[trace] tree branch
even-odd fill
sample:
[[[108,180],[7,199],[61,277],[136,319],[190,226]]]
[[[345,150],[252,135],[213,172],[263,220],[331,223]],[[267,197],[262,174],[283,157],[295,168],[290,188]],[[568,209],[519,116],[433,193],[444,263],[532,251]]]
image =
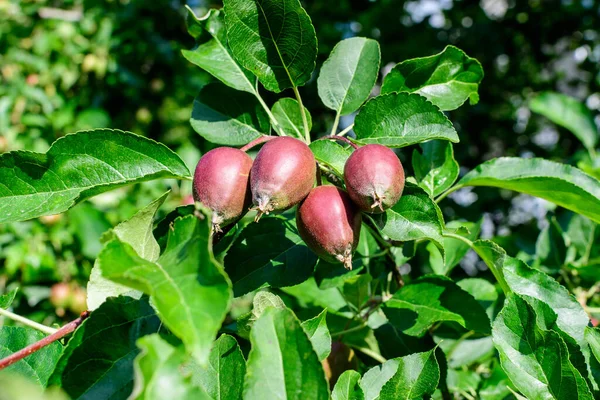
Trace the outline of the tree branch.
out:
[[[44,347],[58,340],[71,333],[90,315],[90,311],[85,311],[75,320],[67,324],[54,333],[44,338],[37,342],[32,344],[21,350],[1,360],[0,361],[0,370],[5,368],[38,351]]]

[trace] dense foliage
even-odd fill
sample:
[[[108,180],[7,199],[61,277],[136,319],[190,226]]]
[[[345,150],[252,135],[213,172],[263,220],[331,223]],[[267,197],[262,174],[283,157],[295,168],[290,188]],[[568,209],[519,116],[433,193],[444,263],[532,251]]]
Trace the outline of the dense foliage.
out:
[[[335,399],[460,398],[594,398],[599,394],[600,340],[597,324],[600,203],[598,125],[590,108],[600,107],[598,94],[587,96],[587,104],[549,88],[583,97],[598,89],[599,35],[591,29],[599,19],[593,3],[565,5],[564,29],[578,23],[583,32],[548,49],[535,43],[523,43],[529,24],[544,18],[542,33],[552,30],[551,19],[564,16],[535,2],[497,9],[440,6],[420,22],[415,2],[407,2],[401,13],[394,2],[375,2],[354,15],[353,3],[342,1],[334,16],[318,1],[304,7],[296,0],[225,0],[223,10],[213,9],[201,17],[188,8],[184,25],[181,4],[75,2],[70,12],[34,3],[0,5],[7,9],[0,40],[3,85],[0,89],[0,150],[12,150],[0,155],[0,285],[0,314],[8,317],[0,332],[0,357],[5,357],[53,332],[47,325],[72,319],[87,308],[91,313],[69,338],[44,348],[0,372],[0,383],[8,398],[164,398],[166,389],[172,398],[331,398]],[[297,227],[295,210],[276,209],[254,222],[255,210],[218,233],[213,212],[201,204],[190,205],[192,167],[211,147],[240,147],[267,135],[292,136],[307,143],[318,164],[318,184],[348,188],[347,163],[357,146],[382,145],[394,150],[407,172],[402,198],[380,214],[363,213],[359,239],[351,266],[320,259],[307,246]],[[502,18],[518,22],[496,29],[515,48],[509,61],[494,52],[497,38],[474,46],[485,30]],[[576,66],[543,59],[574,43]],[[397,32],[438,33],[406,45],[385,31]],[[352,146],[344,142],[317,138],[328,135],[350,138]],[[331,20],[357,19],[331,30]],[[169,21],[155,33],[153,18]]]

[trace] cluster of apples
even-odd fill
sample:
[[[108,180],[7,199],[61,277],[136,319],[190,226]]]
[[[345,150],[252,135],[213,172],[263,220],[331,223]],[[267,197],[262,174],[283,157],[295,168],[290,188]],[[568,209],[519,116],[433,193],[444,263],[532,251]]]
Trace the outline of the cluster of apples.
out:
[[[358,244],[362,219],[361,212],[380,213],[397,203],[402,193],[405,179],[401,162],[393,151],[383,145],[371,144],[355,149],[345,164],[344,179],[346,190],[330,185],[315,186],[317,166],[313,153],[303,141],[289,137],[269,137],[254,160],[243,150],[227,147],[216,148],[206,153],[199,161],[195,171],[193,186],[193,198],[212,210],[213,232],[220,232],[223,227],[235,223],[249,210],[257,210],[256,221],[264,214],[283,211],[297,205],[296,222],[299,234],[311,250],[326,261],[333,263],[343,263],[347,269],[352,269],[352,256]]]

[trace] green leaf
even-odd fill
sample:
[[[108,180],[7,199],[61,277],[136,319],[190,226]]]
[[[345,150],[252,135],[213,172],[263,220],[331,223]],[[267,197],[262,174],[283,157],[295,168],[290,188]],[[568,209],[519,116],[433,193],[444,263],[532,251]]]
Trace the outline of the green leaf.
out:
[[[456,282],[459,287],[471,295],[479,302],[483,309],[487,312],[490,319],[494,319],[492,313],[499,296],[496,287],[490,282],[481,278],[466,278]]]
[[[198,96],[194,99],[192,114],[190,121],[192,128],[205,139],[213,143],[231,146],[242,146],[264,134],[269,132],[270,128],[268,116],[255,97],[247,93],[237,91],[220,83],[216,82],[207,85],[202,88]]]
[[[379,366],[374,367],[365,373],[359,383],[365,394],[365,400],[420,399],[432,395],[440,379],[440,370],[435,355],[435,349],[427,352],[413,354],[389,360]]]
[[[182,340],[188,350],[201,365],[206,364],[212,343],[228,310],[232,298],[231,285],[221,266],[213,257],[210,239],[210,216],[205,213],[202,220],[195,216],[183,217],[175,221],[169,236],[166,249],[155,263],[139,256],[129,244],[122,242],[117,236],[107,242],[99,257],[100,268],[104,277],[148,294],[166,326]]]
[[[380,62],[380,49],[377,41],[361,37],[353,37],[339,42],[333,49],[331,53],[321,68],[317,82],[319,96],[326,106],[341,115],[347,115],[357,110],[367,99],[378,77]]]
[[[214,342],[209,359],[209,364],[205,367],[201,367],[194,363],[189,366],[193,383],[202,388],[209,395],[211,399],[234,400],[241,399],[244,381],[244,376],[246,372],[246,363],[241,350],[236,340],[231,336],[223,334]]]
[[[430,254],[430,264],[435,274],[448,275],[460,262],[470,249],[469,245],[463,241],[449,237],[443,237],[443,244],[445,257],[442,257],[438,248],[432,243],[428,243],[426,247]],[[476,240],[479,235],[481,227],[482,219],[477,222],[450,221],[445,227],[449,230],[455,230],[455,234],[462,236],[472,241]]]
[[[383,234],[394,240],[403,241],[410,241],[424,239],[432,240],[438,247],[443,249],[443,239],[442,235],[443,223],[441,212],[435,202],[419,187],[407,182],[402,196],[398,202],[384,213],[373,215],[373,219]]]
[[[347,308],[347,304],[339,290],[334,288],[320,289],[316,283],[315,278],[311,277],[300,284],[294,286],[281,288],[282,291],[296,298],[296,299],[301,307],[308,308],[313,306],[321,308],[321,309],[326,308],[330,311],[334,311],[338,314],[349,316],[354,315],[350,312],[340,311]],[[335,332],[330,325],[329,329]],[[328,314],[328,320],[332,314]]]
[[[227,44],[224,16],[223,11],[214,9],[209,10],[207,14],[201,18],[196,17],[192,10],[188,7],[188,30],[193,31],[196,42],[196,47],[192,50],[182,50],[183,56],[192,63],[203,69],[222,82],[226,85],[234,89],[247,92],[253,94],[257,94],[254,83],[256,79],[249,71],[245,70],[235,61]]]
[[[300,112],[299,104],[296,99],[288,98],[281,98],[273,105],[271,111],[281,127],[284,133],[290,136],[304,140],[303,125],[303,121]],[[312,119],[309,110],[304,107],[304,111],[307,119],[309,131],[312,128]]]
[[[291,311],[287,309],[268,308],[255,323],[252,329],[250,338],[252,347],[248,358],[243,397],[246,400],[262,400],[268,398],[297,399],[329,399],[329,393],[328,385],[323,369],[310,341],[300,323]]]
[[[11,305],[14,300],[18,290],[18,288],[14,288],[14,289],[10,291],[3,295],[0,295],[0,309],[8,309]]]
[[[84,201],[68,211],[69,225],[75,237],[78,241],[79,247],[82,255],[90,259],[95,259],[100,251],[102,247],[100,239],[103,233],[113,227],[106,217],[105,212],[101,211],[89,201]]]
[[[489,186],[513,190],[542,198],[587,217],[596,222],[600,222],[600,182],[574,167],[538,158],[529,159],[504,157],[491,160],[480,165],[463,177],[454,188],[456,189],[467,186]]]
[[[5,373],[0,372],[0,386],[2,389],[0,399],[5,400],[69,400],[69,397],[59,388],[54,387],[49,390],[41,387],[27,378],[9,372]]]
[[[529,106],[532,111],[541,114],[549,119],[556,124],[561,126],[572,132],[584,145],[588,149],[593,150],[597,144],[599,135],[592,112],[581,102],[574,98],[559,93],[549,92],[544,92],[539,94],[530,101]]]
[[[383,310],[392,325],[407,335],[418,336],[423,336],[434,323],[441,321],[454,321],[469,330],[484,333],[490,333],[490,321],[483,308],[472,296],[457,285],[451,279],[438,275],[429,275],[421,277],[406,285],[392,296],[383,306]]]
[[[353,257],[353,269],[349,271],[342,264],[332,264],[320,259],[318,260],[315,268],[314,277],[320,289],[324,289],[340,287],[340,288],[349,280],[357,276],[364,268],[362,264],[363,260],[357,257]],[[361,229],[361,235],[364,230],[365,229]]]
[[[364,394],[359,384],[359,381],[361,377],[360,373],[353,370],[347,370],[340,375],[332,392],[332,400],[364,400]]]
[[[492,334],[494,343],[499,353],[502,366],[513,383],[526,397],[535,399],[539,398],[550,399],[592,399],[593,397],[584,379],[574,366],[570,363],[567,347],[558,333],[551,330],[545,330],[536,323],[536,316],[531,306],[517,295],[509,295],[504,307],[494,322]]]
[[[317,161],[333,170],[339,177],[343,177],[344,167],[347,160],[352,153],[352,149],[348,147],[345,147],[336,142],[329,140],[318,140],[311,142],[309,146],[313,152]]]
[[[67,135],[57,140],[45,154],[22,151],[9,152],[0,155],[0,208],[0,223],[21,221],[41,216],[62,213],[84,199],[133,183],[161,178],[189,178],[190,173],[182,160],[164,145],[132,133],[108,129],[97,129]]]
[[[396,373],[384,385],[381,390],[379,397],[380,400],[405,399],[422,399],[424,396],[433,394],[438,384],[440,377],[440,370],[435,355],[435,349],[424,353],[417,353],[396,359],[398,363]]]
[[[254,296],[252,313],[255,321],[259,318],[266,309],[271,308],[283,309],[286,308],[285,304],[280,297],[274,294],[267,291],[260,291]]]
[[[567,229],[565,233],[571,247],[574,246],[578,254],[583,260],[586,264],[589,260],[589,258],[597,232],[597,225],[589,219],[578,214],[573,214],[569,221]]]
[[[563,331],[572,338],[582,347],[582,352],[585,346],[584,331],[589,322],[589,318],[575,297],[564,287],[551,277],[539,270],[533,269],[520,260],[508,256],[502,248],[490,241],[479,240],[474,243],[474,248],[486,263],[501,271],[506,284],[514,293],[531,297],[548,304],[557,315],[556,325]]]
[[[287,88],[301,86],[309,80],[314,69],[317,52],[317,42],[315,30],[308,15],[298,0],[224,0],[224,7],[228,41],[234,57],[243,67],[254,73],[268,91],[280,92]]]
[[[382,87],[382,94],[393,92],[412,92],[420,94],[444,111],[453,110],[459,107],[469,98],[472,105],[479,102],[478,87],[484,75],[482,66],[476,59],[468,56],[461,50],[453,46],[447,46],[442,52],[432,56],[407,60],[396,65],[385,78]]]
[[[477,389],[483,378],[477,372],[468,370],[458,370],[448,369],[447,374],[446,383],[450,392],[453,393],[455,398],[459,398],[464,397],[461,395],[469,393],[473,394],[477,393]]]
[[[301,324],[312,343],[315,351],[320,361],[326,359],[329,355],[331,351],[331,346],[332,340],[326,321],[327,309],[324,309],[320,314],[313,318],[305,321]]]
[[[391,147],[404,147],[434,139],[448,140],[457,143],[459,139],[456,131],[446,116],[435,106],[423,97],[415,94],[401,93],[390,93],[372,98],[362,107],[355,119],[354,131],[358,142],[365,144],[375,143]]]
[[[42,387],[46,387],[49,379],[62,352],[62,347],[60,343],[55,341],[49,345],[16,362],[12,365],[2,370],[3,373],[11,373],[23,376],[36,383]],[[4,326],[0,328],[0,359],[7,357],[20,350],[44,338],[46,335],[43,333],[28,327],[22,327]]]
[[[589,349],[594,358],[590,357],[589,363],[592,375],[596,383],[600,382],[600,331],[598,328],[594,328],[587,326],[585,329],[585,339],[589,346]]]
[[[136,357],[134,366],[135,372],[135,385],[129,399],[133,400],[152,399],[160,399],[165,397],[165,390],[168,390],[168,396],[173,399],[206,400],[214,399],[201,388],[193,385],[189,374],[185,375],[181,371],[182,365],[188,361],[188,357],[183,349],[174,347],[157,334],[153,334],[141,338],[136,342],[141,350],[140,354]]]
[[[458,177],[459,173],[459,166],[454,157],[452,144],[447,141],[437,140],[433,140],[421,144],[422,154],[415,149],[413,152],[412,163],[416,179],[419,185],[432,197],[436,197],[451,187]]]
[[[267,308],[272,307],[280,309],[286,308],[285,304],[280,297],[263,289],[254,295],[252,310],[249,312],[240,316],[237,320],[237,334],[246,339],[249,339],[249,335],[251,328],[254,323]]]
[[[283,216],[271,216],[261,219],[260,223],[251,224],[243,230],[228,252],[225,258],[225,269],[233,283],[234,294],[237,297],[264,286],[279,287],[297,285],[312,276],[317,259],[313,252],[305,245],[298,233],[294,219]]]
[[[96,398],[127,399],[133,388],[134,374],[134,359],[139,352],[135,342],[140,337],[157,332],[160,326],[160,322],[146,297],[138,300],[127,297],[110,298],[89,316],[75,332],[67,344],[49,383],[63,388],[71,398]]]
[[[494,346],[491,337],[485,337],[474,339],[465,340],[440,337],[438,342],[447,357],[448,367],[458,369],[463,367],[467,367],[476,363],[481,363],[493,357],[495,353]]]
[[[160,251],[159,245],[153,235],[153,220],[156,213],[167,197],[169,193],[167,192],[144,208],[136,213],[134,216],[116,226],[111,232],[124,243],[129,244],[137,253],[141,257],[153,262],[158,260]],[[126,295],[135,298],[140,298],[142,293],[138,291],[111,281],[103,277],[99,260],[96,260],[91,272],[87,287],[87,304],[89,310],[94,310],[100,306],[108,297],[116,297],[122,295]],[[109,234],[104,237],[103,243],[110,239],[113,236]]]
[[[482,400],[503,400],[511,394],[512,385],[506,374],[500,365],[496,364],[489,377],[484,380],[478,394]]]
[[[562,234],[562,230],[558,224],[555,218],[551,218],[548,225],[541,230],[536,242],[536,263],[551,271],[558,271],[565,263],[567,255],[567,248]]]

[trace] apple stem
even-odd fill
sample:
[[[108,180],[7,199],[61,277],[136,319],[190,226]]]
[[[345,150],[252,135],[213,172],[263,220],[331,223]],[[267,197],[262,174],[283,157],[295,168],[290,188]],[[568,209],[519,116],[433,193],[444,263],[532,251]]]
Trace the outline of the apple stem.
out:
[[[359,148],[357,145],[350,140],[345,137],[334,135],[327,135],[329,136],[324,136],[316,140],[334,140],[343,142],[349,145],[355,149],[355,150]]]
[[[38,351],[44,347],[58,340],[71,333],[90,315],[90,311],[85,311],[76,319],[70,322],[52,334],[48,336],[1,360],[0,361],[0,370],[5,368]]]
[[[271,136],[263,135],[265,136],[261,136],[258,138],[253,140],[241,148],[242,151],[246,152],[252,148],[260,144],[264,143],[273,139],[277,137],[278,136]]]

